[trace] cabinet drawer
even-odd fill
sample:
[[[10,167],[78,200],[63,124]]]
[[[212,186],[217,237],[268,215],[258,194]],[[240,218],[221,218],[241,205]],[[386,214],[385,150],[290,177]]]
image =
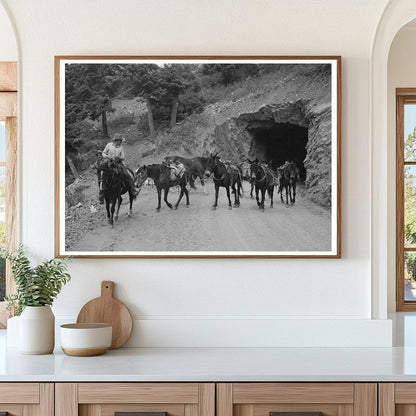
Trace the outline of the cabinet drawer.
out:
[[[131,414],[138,413],[142,416],[215,416],[215,384],[211,383],[58,383],[55,387],[56,416],[88,416],[92,415],[111,416],[124,413]]]
[[[416,383],[379,383],[379,416],[412,416],[416,415]]]
[[[38,404],[40,400],[39,383],[0,383],[0,403],[11,403],[34,404]]]
[[[78,402],[81,403],[188,403],[197,404],[199,401],[199,387],[198,383],[181,384],[182,383],[115,383],[108,384],[98,383],[80,383],[78,386]]]
[[[10,416],[21,416],[32,415],[53,416],[54,414],[54,407],[53,384],[47,383],[0,383],[0,415],[4,414]]]
[[[233,383],[219,383],[217,387],[217,416],[281,416],[286,415],[301,416],[377,416],[377,385],[373,383]]]

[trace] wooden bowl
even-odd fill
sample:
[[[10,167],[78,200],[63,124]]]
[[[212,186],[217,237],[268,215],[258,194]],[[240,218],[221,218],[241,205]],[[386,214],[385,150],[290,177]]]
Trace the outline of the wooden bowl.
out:
[[[60,335],[61,347],[64,353],[73,356],[91,356],[103,354],[111,347],[112,335],[112,326],[105,323],[72,323],[70,324],[65,324],[60,326]]]

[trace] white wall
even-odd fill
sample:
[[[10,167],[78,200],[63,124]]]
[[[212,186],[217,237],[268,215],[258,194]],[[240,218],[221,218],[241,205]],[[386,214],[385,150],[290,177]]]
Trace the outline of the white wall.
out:
[[[173,55],[177,54],[342,55],[343,86],[342,137],[342,259],[201,260],[91,259],[73,259],[71,269],[73,279],[55,303],[54,309],[58,318],[72,320],[84,303],[99,294],[99,282],[106,278],[117,283],[117,296],[127,304],[138,321],[131,345],[387,345],[391,343],[390,323],[386,320],[387,305],[386,298],[377,299],[377,320],[372,320],[371,241],[370,56],[374,33],[387,0],[299,0],[295,2],[282,0],[204,0],[197,2],[190,0],[124,0],[116,2],[109,0],[0,0],[9,7],[21,41],[21,103],[20,110],[21,200],[22,204],[21,239],[37,256],[52,257],[54,252],[54,122],[53,55]]]
[[[395,241],[395,201],[396,185],[395,181],[396,151],[396,94],[396,88],[416,87],[416,26],[404,27],[396,34],[390,49],[388,64],[388,163],[387,167],[388,175],[388,211],[389,215],[388,226],[389,244],[388,282],[389,286],[388,307],[389,312],[394,312],[396,307],[395,299],[396,291],[396,282],[395,275],[396,271],[395,252],[396,248]]]
[[[4,8],[0,6],[0,61],[18,61],[18,56],[16,40],[11,22]]]

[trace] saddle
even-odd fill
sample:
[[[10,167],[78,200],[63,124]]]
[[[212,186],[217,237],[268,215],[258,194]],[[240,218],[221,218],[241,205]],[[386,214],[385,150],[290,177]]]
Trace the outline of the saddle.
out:
[[[264,175],[260,181],[265,183],[266,186],[276,186],[278,183],[278,178],[272,168],[267,164],[263,163],[259,163],[258,165],[262,170],[264,174]],[[257,183],[257,178],[256,181]]]
[[[169,177],[170,181],[179,181],[184,176],[185,172],[185,166],[181,163],[174,163],[166,165],[168,166],[170,174]]]
[[[134,173],[129,167],[125,166],[123,162],[119,159],[115,159],[114,161],[115,167],[115,174],[120,175],[124,186],[134,188],[135,175]]]
[[[223,161],[224,165],[228,174],[231,174],[240,173],[238,166],[229,161]]]
[[[267,180],[269,185],[277,186],[279,183],[279,179],[271,168],[267,167],[265,171],[266,173]]]

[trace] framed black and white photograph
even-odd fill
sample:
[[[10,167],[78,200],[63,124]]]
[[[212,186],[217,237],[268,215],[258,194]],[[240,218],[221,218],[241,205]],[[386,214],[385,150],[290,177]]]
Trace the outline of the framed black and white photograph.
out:
[[[56,160],[55,245],[56,256],[106,257],[341,257],[341,221],[341,58],[323,56],[297,57],[127,57],[56,56],[55,61],[55,137]]]

